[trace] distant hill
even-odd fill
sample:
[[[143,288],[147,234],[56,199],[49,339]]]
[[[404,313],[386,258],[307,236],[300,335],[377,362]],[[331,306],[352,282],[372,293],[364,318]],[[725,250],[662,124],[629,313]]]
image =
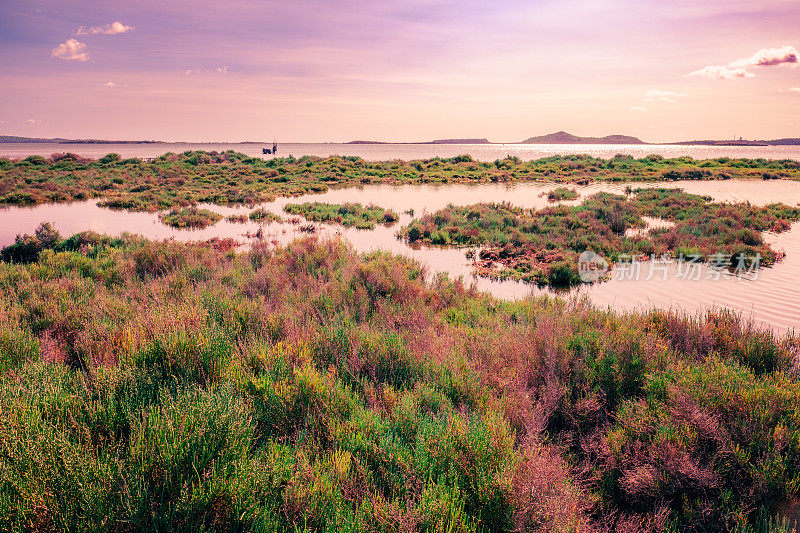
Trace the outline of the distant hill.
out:
[[[61,144],[156,144],[163,143],[163,141],[124,141],[110,140],[88,139],[45,138],[36,138],[17,136],[0,135],[0,143],[38,143]]]
[[[522,144],[648,144],[635,137],[620,135],[611,135],[603,137],[579,137],[560,130],[559,132],[537,137],[532,137],[522,141]]]

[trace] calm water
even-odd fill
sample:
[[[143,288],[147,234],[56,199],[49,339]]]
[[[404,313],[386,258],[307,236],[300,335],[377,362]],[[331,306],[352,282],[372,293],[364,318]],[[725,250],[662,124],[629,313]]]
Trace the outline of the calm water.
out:
[[[744,158],[788,159],[800,160],[800,146],[738,147],[686,146],[666,145],[525,145],[521,144],[445,145],[384,144],[376,145],[345,144],[279,144],[279,156],[293,156],[312,155],[326,157],[331,155],[356,156],[375,161],[425,159],[433,157],[450,157],[467,154],[480,161],[492,161],[510,155],[529,160],[560,154],[589,154],[597,157],[610,158],[617,154],[628,154],[638,158],[651,154],[658,154],[668,157],[692,156],[697,159],[705,159],[721,157]],[[223,151],[233,150],[253,156],[274,157],[269,155],[262,156],[261,151],[263,145],[251,143],[162,143],[153,144],[0,144],[0,156],[11,157],[24,157],[34,154],[46,156],[53,153],[72,152],[83,156],[97,158],[111,152],[118,153],[124,157],[156,157],[168,152],[180,153],[189,150]]]
[[[571,291],[586,294],[598,305],[628,310],[655,307],[680,309],[694,313],[713,306],[727,306],[779,331],[800,330],[800,292],[797,281],[800,277],[800,223],[787,232],[767,237],[773,246],[786,252],[786,259],[771,268],[761,269],[756,279],[717,277],[714,271],[701,270],[698,281],[677,276],[677,265],[668,266],[667,281],[663,280],[661,271],[657,276],[648,276],[648,265],[644,265],[640,279],[615,279]],[[381,205],[402,214],[400,222],[390,227],[380,226],[373,230],[344,229],[317,223],[319,235],[341,234],[359,251],[387,250],[415,258],[434,272],[443,272],[475,281],[478,287],[502,298],[517,298],[550,291],[515,282],[494,282],[484,279],[474,279],[463,249],[410,246],[394,236],[397,230],[412,218],[403,212],[412,208],[416,216],[442,208],[449,204],[466,205],[474,203],[507,201],[522,207],[542,207],[548,203],[542,193],[552,189],[552,184],[512,184],[388,186],[377,185],[354,189],[341,189],[306,197],[302,200],[282,198],[262,206],[287,218],[282,209],[286,203],[311,200],[339,203],[347,201]],[[157,214],[116,211],[98,207],[95,201],[55,204],[24,208],[15,207],[0,209],[0,245],[11,243],[17,233],[31,233],[41,221],[51,221],[65,236],[88,229],[114,235],[125,231],[140,234],[152,239],[173,238],[183,241],[230,237],[244,243],[261,227],[269,240],[284,244],[303,234],[291,223],[260,225],[250,222],[239,224],[224,220],[204,230],[177,230],[160,224]],[[714,181],[710,182],[687,182],[680,184],[687,192],[709,195],[717,201],[747,201],[760,205],[772,202],[800,203],[800,182],[780,181]],[[601,191],[622,192],[625,185],[599,184],[577,188],[582,197]],[[250,212],[248,207],[205,206],[224,215]],[[651,183],[643,186],[661,186],[674,187],[675,183]]]

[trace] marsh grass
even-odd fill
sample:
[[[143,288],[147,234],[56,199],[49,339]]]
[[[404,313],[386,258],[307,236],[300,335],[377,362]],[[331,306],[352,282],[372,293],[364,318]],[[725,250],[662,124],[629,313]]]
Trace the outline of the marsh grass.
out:
[[[288,204],[283,208],[287,213],[301,216],[311,221],[342,225],[346,227],[354,227],[358,229],[374,229],[376,224],[393,224],[400,218],[394,211],[371,205],[365,207],[358,203],[333,204],[317,202],[310,202],[301,204]]]
[[[576,190],[564,187],[558,187],[554,189],[547,192],[546,194],[548,201],[553,202],[557,202],[567,200],[576,200],[579,196]]]
[[[190,208],[186,209],[175,209],[161,215],[159,215],[159,220],[164,224],[179,229],[202,229],[215,224],[223,218],[221,214],[205,209]]]
[[[27,262],[0,262],[0,530],[20,530],[509,531],[718,531],[780,531],[774,509],[797,498],[800,490],[800,383],[797,378],[798,341],[754,328],[730,312],[716,311],[695,318],[657,310],[642,314],[618,314],[593,308],[586,301],[543,298],[502,302],[442,276],[428,276],[417,262],[380,252],[360,256],[340,240],[301,239],[279,249],[262,243],[240,254],[221,242],[186,244],[80,234],[65,240],[57,237]]]
[[[282,222],[282,218],[278,215],[266,210],[262,208],[258,208],[250,212],[248,216],[249,220],[254,222],[263,223]]]
[[[476,266],[476,273],[493,278],[512,278],[544,285],[565,286],[581,283],[577,264],[579,254],[588,249],[600,254],[613,263],[624,257],[644,256],[697,258],[701,261],[716,260],[721,267],[736,266],[739,259],[759,256],[761,266],[769,266],[782,258],[782,253],[771,248],[763,239],[763,231],[780,232],[790,229],[792,223],[800,219],[800,208],[777,203],[761,207],[743,203],[714,203],[710,198],[686,193],[679,189],[652,188],[631,190],[632,197],[600,192],[573,206],[552,206],[537,210],[522,209],[507,203],[448,207],[414,220],[400,231],[400,236],[412,242],[446,245],[482,247]],[[672,225],[626,235],[628,229],[642,229],[647,225],[643,217],[655,217],[668,221]]]
[[[525,162],[511,156],[491,162],[478,162],[467,156],[411,161],[370,162],[356,157],[314,157],[261,159],[232,151],[218,152],[187,151],[180,154],[169,153],[148,162],[136,158],[124,159],[113,153],[95,161],[72,154],[54,154],[48,158],[34,156],[19,160],[0,159],[0,204],[23,205],[102,198],[100,205],[138,211],[155,211],[204,203],[253,205],[274,200],[278,196],[289,197],[329,190],[338,187],[354,187],[375,182],[394,185],[429,183],[505,183],[531,181],[582,184],[599,181],[618,181],[754,179],[800,179],[800,163],[792,160],[738,159],[724,158],[701,160],[684,157],[669,159],[654,155],[638,159],[622,155],[604,159],[583,155],[556,156]]]

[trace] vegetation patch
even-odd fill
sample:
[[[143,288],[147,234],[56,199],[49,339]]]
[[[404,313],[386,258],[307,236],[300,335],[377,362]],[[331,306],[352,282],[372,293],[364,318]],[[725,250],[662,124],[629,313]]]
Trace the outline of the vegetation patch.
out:
[[[595,309],[585,302],[543,298],[502,302],[439,276],[429,280],[417,262],[383,253],[359,255],[340,240],[301,239],[284,248],[258,245],[240,254],[219,243],[184,244],[82,234],[66,239],[51,235],[39,231],[39,253],[27,262],[0,262],[0,530],[43,530],[480,531],[768,531],[776,509],[800,497],[800,383],[797,376],[798,339],[774,337],[721,310],[691,318],[664,311],[626,315]]]
[[[246,223],[248,220],[248,215],[242,214],[234,214],[226,216],[226,220],[229,222],[236,223],[241,223],[239,224]]]
[[[536,210],[518,208],[508,204],[478,204],[470,206],[451,206],[413,221],[399,234],[410,241],[440,245],[481,246],[475,270],[481,275],[494,278],[515,279],[546,285],[564,286],[582,283],[578,273],[578,257],[585,249],[600,254],[611,262],[642,255],[712,261],[718,266],[736,266],[741,259],[759,256],[761,266],[769,266],[782,257],[782,253],[772,249],[763,239],[763,231],[780,232],[789,229],[792,222],[800,220],[800,208],[777,204],[758,207],[746,203],[732,204],[711,202],[710,198],[686,193],[679,189],[654,189],[635,189],[632,197],[603,193],[595,194],[577,206],[557,206]],[[627,234],[625,230],[646,227],[644,216],[655,217],[674,223],[671,227],[654,228],[645,233]]]
[[[282,222],[282,218],[278,215],[266,210],[262,208],[259,208],[254,210],[249,213],[248,218],[252,221],[262,223]]]
[[[221,214],[205,209],[187,208],[185,209],[176,209],[159,216],[160,221],[164,224],[179,229],[202,229],[214,224],[223,218]]]
[[[557,202],[567,200],[576,200],[579,196],[576,190],[574,189],[563,187],[559,187],[545,193],[549,202]]]
[[[365,207],[358,203],[333,204],[316,202],[298,204],[287,204],[283,209],[288,213],[302,216],[308,220],[341,225],[347,227],[355,227],[359,229],[373,229],[377,223],[391,224],[397,221],[399,217],[394,211],[371,205]]]
[[[639,159],[622,155],[609,159],[580,155],[554,156],[533,161],[523,161],[513,156],[491,162],[479,162],[466,155],[446,159],[434,158],[425,160],[372,162],[355,157],[314,157],[261,159],[232,151],[220,152],[187,151],[180,154],[169,153],[147,162],[137,159],[122,159],[115,153],[96,160],[83,158],[74,154],[55,154],[48,158],[34,156],[20,160],[0,159],[0,204],[21,205],[103,198],[100,205],[131,210],[152,211],[207,203],[216,204],[254,204],[272,201],[277,196],[289,197],[325,191],[337,187],[353,187],[373,183],[397,185],[427,183],[554,182],[568,184],[586,184],[597,181],[700,180],[741,179],[800,179],[800,162],[791,160],[741,159],[721,158],[706,160],[695,160],[689,157],[666,159],[655,154]]]

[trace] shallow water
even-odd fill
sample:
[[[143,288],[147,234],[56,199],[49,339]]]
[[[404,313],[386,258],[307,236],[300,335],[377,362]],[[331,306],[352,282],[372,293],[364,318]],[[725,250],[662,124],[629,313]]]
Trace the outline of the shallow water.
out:
[[[342,235],[359,251],[385,250],[416,258],[432,272],[445,272],[454,277],[461,276],[501,298],[516,298],[553,292],[517,282],[497,282],[473,277],[464,249],[412,246],[396,238],[395,233],[412,219],[405,211],[413,208],[415,216],[443,208],[449,204],[464,205],[480,202],[507,202],[526,208],[548,206],[545,194],[555,185],[536,183],[515,184],[370,186],[332,190],[326,193],[298,198],[281,198],[261,206],[284,217],[284,222],[265,225],[249,222],[242,224],[224,220],[204,230],[176,230],[160,223],[157,214],[119,211],[98,207],[96,201],[0,209],[0,246],[10,244],[17,233],[32,233],[41,221],[50,221],[64,236],[88,229],[116,236],[123,232],[137,233],[152,239],[172,238],[183,241],[230,237],[246,244],[261,227],[267,239],[285,243],[304,235],[282,210],[284,204],[308,201],[374,203],[402,214],[399,223],[370,230],[347,229],[325,224],[315,224],[320,235]],[[790,231],[767,237],[775,248],[786,252],[786,258],[775,266],[761,269],[756,276],[726,278],[717,271],[703,267],[691,276],[679,276],[677,264],[666,265],[666,281],[662,267],[650,270],[651,264],[642,264],[639,279],[632,279],[619,269],[608,281],[573,289],[571,293],[587,294],[597,305],[618,309],[675,308],[695,313],[712,306],[727,306],[779,331],[800,330],[800,223]],[[733,181],[682,182],[678,185],[688,192],[707,195],[718,201],[748,201],[759,206],[776,201],[794,205],[800,203],[800,182],[782,181]],[[575,187],[582,197],[570,203],[580,202],[586,196],[601,191],[623,193],[626,184],[603,184]],[[249,213],[250,207],[203,206],[222,214]],[[676,187],[675,182],[633,185],[651,187],[657,186]]]

